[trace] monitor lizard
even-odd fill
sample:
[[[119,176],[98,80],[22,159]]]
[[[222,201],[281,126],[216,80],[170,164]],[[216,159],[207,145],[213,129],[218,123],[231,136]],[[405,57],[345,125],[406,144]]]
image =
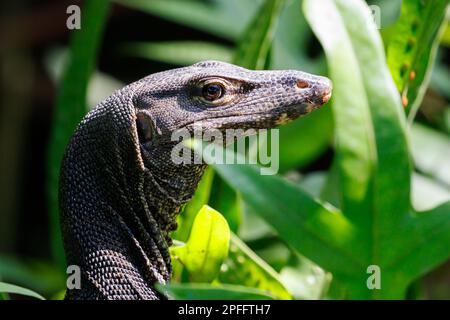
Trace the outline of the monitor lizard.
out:
[[[166,283],[170,280],[171,264],[168,247],[172,244],[168,233],[176,229],[176,216],[184,204],[190,200],[205,169],[205,164],[175,164],[171,159],[171,150],[176,142],[171,141],[171,134],[178,129],[192,130],[194,125],[200,123],[204,129],[271,128],[307,114],[330,100],[332,85],[329,79],[299,71],[289,70],[254,71],[220,61],[204,61],[190,66],[152,74],[117,91],[89,112],[79,124],[68,144],[61,166],[59,197],[61,227],[68,265],[79,266],[81,274],[81,289],[67,289],[66,299],[166,299],[154,287],[155,282]]]

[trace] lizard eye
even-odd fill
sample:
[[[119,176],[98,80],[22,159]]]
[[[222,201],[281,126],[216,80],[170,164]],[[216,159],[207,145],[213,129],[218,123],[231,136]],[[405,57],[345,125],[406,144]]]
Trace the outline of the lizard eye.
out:
[[[218,99],[222,97],[225,91],[222,85],[217,83],[210,83],[203,86],[202,91],[202,95],[205,100],[209,101],[213,101]]]

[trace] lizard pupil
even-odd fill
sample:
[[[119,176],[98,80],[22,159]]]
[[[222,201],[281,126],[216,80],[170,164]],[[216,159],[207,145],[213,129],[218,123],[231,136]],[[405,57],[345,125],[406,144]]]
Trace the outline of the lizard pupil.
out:
[[[223,89],[221,85],[217,84],[208,84],[204,86],[202,92],[203,96],[206,100],[211,101],[221,98],[223,94]]]

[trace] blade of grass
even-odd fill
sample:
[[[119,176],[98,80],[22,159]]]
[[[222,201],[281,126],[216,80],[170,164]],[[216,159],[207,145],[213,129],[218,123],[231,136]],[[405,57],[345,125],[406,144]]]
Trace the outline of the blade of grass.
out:
[[[31,297],[42,300],[45,300],[45,298],[39,294],[31,290],[18,286],[11,284],[0,282],[0,293],[2,293],[17,294],[26,296]]]

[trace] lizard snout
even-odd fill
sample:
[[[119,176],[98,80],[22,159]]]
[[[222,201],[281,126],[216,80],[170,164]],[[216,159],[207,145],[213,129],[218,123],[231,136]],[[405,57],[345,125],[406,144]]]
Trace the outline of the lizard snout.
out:
[[[312,100],[317,104],[320,105],[327,103],[330,99],[332,95],[332,83],[329,79],[324,77],[320,77],[319,81],[316,82],[313,86],[314,92],[314,96]]]
[[[307,100],[312,104],[316,106],[320,106],[326,103],[330,100],[332,93],[332,84],[331,80],[325,77],[320,76],[316,76],[308,74],[307,77],[303,75],[295,80],[294,84],[296,88],[302,92],[306,92]]]

